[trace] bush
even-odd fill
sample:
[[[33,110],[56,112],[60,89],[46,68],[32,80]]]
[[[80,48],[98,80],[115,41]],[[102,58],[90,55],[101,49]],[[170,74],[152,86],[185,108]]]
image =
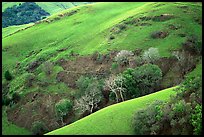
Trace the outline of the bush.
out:
[[[160,68],[156,65],[150,64],[146,64],[142,66],[136,68],[133,73],[135,81],[136,86],[137,86],[141,93],[140,96],[143,95],[145,95],[151,93],[156,85],[157,85],[162,78],[162,72]]]
[[[12,101],[15,103],[19,102],[21,98],[20,94],[16,92],[14,92],[12,96]]]
[[[10,72],[7,70],[4,75],[6,80],[8,81],[12,80],[12,76]]]
[[[200,77],[196,78],[187,78],[178,89],[176,96],[171,97],[170,101],[169,102],[162,105],[151,105],[147,107],[148,108],[137,112],[134,118],[135,133],[138,134],[156,134],[163,135],[161,134],[176,135],[201,135],[202,133],[202,94],[201,89],[202,85],[200,84],[202,81]],[[197,83],[199,84],[194,84]]]
[[[127,98],[129,99],[138,97],[140,95],[139,92],[138,88],[137,88],[135,79],[134,78],[133,74],[135,70],[131,68],[126,69],[122,74],[123,79],[124,77],[124,85],[127,91],[126,94],[126,98]]]
[[[118,68],[118,64],[114,62],[113,64],[112,62],[111,70],[116,70]]]
[[[61,100],[57,103],[55,105],[55,109],[57,118],[63,121],[64,116],[65,116],[72,110],[73,104],[70,100],[66,99],[63,99]]]
[[[162,116],[161,108],[164,103],[165,102],[160,101],[156,101],[150,105],[145,109],[140,110],[135,113],[133,121],[133,124],[136,136],[137,135],[145,135],[156,134],[158,132],[159,128],[159,127],[156,123],[160,120],[157,118]],[[153,127],[155,128],[152,128]]]
[[[202,131],[202,105],[197,104],[191,117],[191,121],[194,128],[194,134],[197,135],[201,135]]]
[[[25,84],[27,87],[31,87],[33,84],[34,79],[35,81],[35,75],[32,73],[28,73],[25,78]]]
[[[93,78],[86,77],[84,76],[80,76],[80,78],[76,81],[76,85],[79,89],[80,91],[80,95],[79,96],[85,92],[85,89],[87,89],[88,85],[94,81]]]
[[[40,121],[34,121],[36,122],[32,123],[31,131],[32,131],[34,135],[42,135],[47,132],[48,132],[48,130],[44,123]]]
[[[45,73],[46,75],[50,75],[52,73],[54,66],[54,64],[52,62],[48,61],[47,61],[43,64],[42,69]]]
[[[143,56],[143,60],[147,62],[148,63],[153,63],[159,59],[160,57],[160,56],[159,52],[157,48],[151,48],[153,47],[150,48],[146,51],[144,52]]]
[[[115,60],[118,64],[119,64],[123,66],[127,65],[129,62],[128,56],[129,57],[134,55],[134,53],[133,52],[125,50],[122,50],[116,55]]]

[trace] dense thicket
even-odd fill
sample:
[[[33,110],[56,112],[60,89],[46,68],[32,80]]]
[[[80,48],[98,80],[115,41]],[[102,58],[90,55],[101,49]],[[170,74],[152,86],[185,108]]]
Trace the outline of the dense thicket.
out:
[[[34,2],[26,2],[22,4],[21,4],[18,6],[15,5],[12,7],[7,8],[2,14],[2,26],[3,28],[6,27],[13,25],[17,25],[26,24],[40,20],[44,17],[50,15],[49,13],[45,11],[39,6]]]
[[[202,133],[202,83],[201,77],[197,77],[195,78],[188,78],[184,81],[180,87],[177,92],[178,92],[176,96],[171,98],[171,99],[168,103],[162,102],[158,102],[158,101],[144,109],[144,110],[137,111],[134,117],[134,122],[135,134],[146,135],[152,134],[157,135],[192,135],[192,134],[197,135],[201,135]]]

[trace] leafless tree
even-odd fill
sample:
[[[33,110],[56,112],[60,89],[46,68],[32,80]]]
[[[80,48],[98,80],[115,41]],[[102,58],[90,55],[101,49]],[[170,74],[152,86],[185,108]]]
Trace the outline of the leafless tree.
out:
[[[151,48],[153,47],[150,48],[146,51],[144,52],[143,56],[143,60],[147,62],[148,63],[153,63],[157,60],[158,60],[160,56],[157,48]]]
[[[98,82],[93,82],[95,83],[91,83],[88,87],[85,92],[85,94],[75,101],[75,105],[74,109],[77,110],[79,109],[80,110],[83,112],[88,111],[91,113],[92,113],[94,109],[98,107],[98,103],[101,101],[102,97],[102,93],[100,89],[99,89],[97,85],[98,85]]]
[[[124,63],[124,65],[128,63],[129,63],[129,57],[133,56],[135,54],[131,51],[126,50],[122,50],[116,55],[115,59],[116,63],[117,61],[118,63],[123,65]]]
[[[123,102],[124,100],[123,93],[127,91],[126,90],[124,87],[124,79],[123,77],[119,75],[120,76],[113,76],[113,75],[109,77],[105,82],[105,86],[107,86],[110,90],[111,91],[115,94],[116,98],[116,100],[118,103],[120,98],[121,98]]]
[[[194,67],[195,67],[196,62],[196,58],[191,55],[187,52],[186,53],[183,49],[182,51],[175,51],[171,54],[176,57],[178,61],[179,67],[183,73],[185,73],[192,69]]]

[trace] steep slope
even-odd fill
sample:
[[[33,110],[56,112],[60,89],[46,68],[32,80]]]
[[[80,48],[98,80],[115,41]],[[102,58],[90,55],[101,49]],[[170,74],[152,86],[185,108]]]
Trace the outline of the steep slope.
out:
[[[155,93],[127,101],[113,105],[109,106],[94,113],[65,127],[55,130],[46,134],[47,135],[100,135],[131,135],[135,134],[132,125],[133,116],[137,110],[145,108],[147,105],[159,99],[160,100],[169,101],[167,100],[171,97],[170,96],[175,94],[175,93],[174,89],[177,87],[173,87],[173,88],[166,89]]]
[[[148,3],[142,2],[138,3],[120,2],[117,3],[113,2],[107,3],[101,2],[88,5],[83,5],[64,10],[32,25],[11,35],[8,34],[15,32],[15,27],[7,31],[2,40],[2,74],[9,70],[14,78],[9,84],[9,96],[18,91],[23,98],[16,108],[10,110],[8,115],[12,122],[17,122],[28,119],[30,123],[27,124],[27,129],[36,119],[33,118],[34,114],[30,113],[25,115],[24,110],[30,111],[29,108],[36,108],[39,102],[43,106],[47,106],[45,100],[49,96],[53,104],[60,99],[71,94],[74,89],[70,89],[65,83],[58,81],[57,76],[58,73],[66,69],[59,65],[60,60],[73,60],[74,67],[81,65],[80,68],[85,68],[81,64],[88,64],[86,57],[97,51],[101,53],[108,53],[115,50],[131,50],[140,49],[143,51],[151,47],[158,48],[161,57],[171,57],[174,50],[181,50],[183,43],[187,41],[193,34],[199,41],[202,41],[202,5],[199,3],[170,3],[154,2]],[[113,119],[116,126],[113,131],[109,126],[104,134],[133,134],[133,130],[128,126],[122,127],[117,126],[117,119]],[[76,128],[84,132],[72,132],[68,129],[59,131],[65,134],[90,134],[94,133],[103,134],[98,127],[90,128],[88,133],[80,128],[85,127],[86,122],[83,122],[82,127]],[[52,74],[48,78],[42,70],[44,61],[51,61],[55,65]],[[25,87],[26,78],[30,73],[43,83],[34,83],[32,87]],[[189,75],[193,75],[201,71],[201,67],[202,61],[197,63],[197,68]],[[169,76],[177,79],[178,75],[172,72],[170,68],[166,79],[171,80]],[[156,38],[152,38],[153,33],[162,31],[162,37]],[[48,123],[50,119],[54,120],[54,115],[49,113],[44,120]],[[132,105],[123,105],[132,111],[127,114],[128,117],[133,114]],[[79,64],[74,64],[75,57],[71,57],[72,54],[79,56]],[[161,94],[162,99],[166,99],[170,92],[166,94]],[[39,113],[37,118],[44,118],[44,113]],[[18,119],[14,117],[13,113],[19,110],[21,111],[16,116]],[[4,75],[2,75],[2,83],[7,84]],[[30,66],[34,68],[32,74],[28,71]],[[34,102],[30,101],[36,94],[38,95]],[[127,122],[126,125],[130,125],[130,118]],[[160,96],[155,95],[155,98],[161,98]],[[37,112],[42,112],[46,109],[42,109]],[[96,115],[103,115],[103,113],[99,114],[99,110]],[[22,121],[21,126],[26,125]],[[48,124],[57,124],[53,122]],[[68,62],[65,66],[69,66]],[[125,112],[121,116],[125,116]],[[99,125],[103,128],[104,125]],[[98,129],[98,132],[93,131]],[[25,97],[27,102],[24,101]],[[64,94],[59,94],[61,92]]]
[[[35,60],[40,57],[48,60],[55,61],[63,57],[64,58],[71,50],[82,55],[92,54],[95,51],[106,52],[107,50],[120,49],[134,50],[136,48],[146,49],[150,47],[158,47],[161,56],[171,56],[170,51],[181,48],[181,44],[186,40],[188,36],[193,34],[201,40],[202,26],[197,23],[194,19],[201,17],[200,6],[199,4],[182,3],[170,3],[166,4],[152,3],[144,3],[99,3],[73,8],[64,12],[68,12],[72,10],[79,9],[73,16],[66,16],[59,20],[58,19],[57,15],[49,18],[55,20],[50,23],[45,22],[37,24],[30,28],[3,39],[3,73],[6,66],[13,67],[17,61],[21,62],[23,68],[30,62]],[[158,16],[166,13],[175,15],[175,18],[162,22],[151,21],[152,26],[137,26],[127,25],[127,29],[116,35],[114,40],[108,40],[111,34],[110,30],[116,28],[116,25],[126,19],[131,20],[129,17],[134,16],[134,18],[154,16]],[[163,39],[153,39],[150,37],[151,33],[159,30],[165,30],[169,31],[169,36]],[[25,57],[30,51],[40,49],[42,48],[42,51],[34,57],[26,58]],[[179,6],[188,5],[188,7],[193,9],[188,14],[184,13]],[[167,27],[171,24],[178,26],[182,27],[177,30],[172,30]],[[69,50],[65,52],[57,53],[55,50],[60,48],[68,48]],[[186,37],[178,37],[180,33],[184,33]],[[15,53],[15,51],[23,51],[20,53]],[[9,49],[5,53],[4,49]],[[55,56],[50,56],[53,54],[58,54]],[[151,11],[155,9],[155,13]],[[12,62],[7,61],[8,59]]]

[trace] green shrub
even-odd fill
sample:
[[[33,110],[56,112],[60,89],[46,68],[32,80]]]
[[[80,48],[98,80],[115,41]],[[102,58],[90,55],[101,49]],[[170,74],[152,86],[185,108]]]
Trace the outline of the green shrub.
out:
[[[157,133],[159,130],[159,125],[154,123],[159,121],[158,117],[160,116],[161,118],[162,114],[161,111],[161,106],[165,103],[162,101],[155,101],[155,102],[151,104],[145,109],[140,110],[135,113],[133,121],[133,125],[135,132],[136,135],[148,135]],[[154,126],[152,125],[155,124]]]
[[[12,76],[10,72],[7,70],[4,75],[6,80],[10,81],[11,79],[12,81]]]
[[[53,71],[54,65],[52,62],[48,61],[47,61],[43,64],[42,69],[45,73],[46,75],[50,75]]]
[[[63,99],[61,100],[57,103],[55,105],[55,109],[57,118],[62,120],[64,117],[65,116],[72,110],[73,104],[70,100],[66,99]]]
[[[151,93],[154,89],[154,88],[159,82],[162,78],[162,72],[160,68],[156,65],[150,64],[145,64],[145,65],[138,67],[134,70],[133,74],[136,86],[137,86],[141,93],[140,95],[145,95]]]
[[[31,130],[34,135],[42,135],[47,132],[48,132],[48,130],[44,123],[40,121],[36,121],[33,123],[32,124]]]
[[[12,101],[15,103],[19,102],[21,98],[20,94],[16,92],[15,91],[12,95]]]
[[[116,70],[118,68],[118,64],[114,62],[113,64],[112,62],[111,68],[112,70]]]
[[[202,131],[202,105],[197,104],[191,117],[191,121],[194,128],[194,134],[197,135],[201,135]]]
[[[84,93],[86,88],[87,88],[89,84],[93,82],[93,78],[88,77],[84,76],[80,76],[80,78],[76,81],[76,85],[79,89],[81,94],[83,94]]]

